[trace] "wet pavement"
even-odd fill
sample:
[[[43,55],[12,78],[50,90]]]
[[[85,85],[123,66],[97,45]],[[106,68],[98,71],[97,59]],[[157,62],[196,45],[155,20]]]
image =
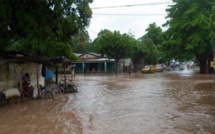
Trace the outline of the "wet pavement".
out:
[[[67,94],[57,94],[53,100],[39,99],[41,100],[28,99],[22,105],[19,101],[18,104],[10,103],[10,104],[0,108],[0,134],[9,134],[13,133],[18,134],[77,134],[215,134],[215,96],[214,75],[201,75],[190,70],[184,70],[182,71],[178,71],[148,74],[135,73],[130,76],[127,74],[122,74],[117,77],[113,75],[89,75],[85,76],[81,75],[76,75],[74,82],[78,89],[79,93]]]

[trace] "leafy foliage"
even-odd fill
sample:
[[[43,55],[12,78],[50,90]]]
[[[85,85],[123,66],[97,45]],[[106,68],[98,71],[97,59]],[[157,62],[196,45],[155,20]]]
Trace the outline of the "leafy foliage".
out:
[[[139,42],[137,42],[136,45],[133,46],[133,51],[132,60],[134,64],[140,64],[144,62],[144,58],[147,54],[148,50],[147,52],[147,47],[143,44]]]
[[[169,18],[165,25],[169,27],[170,28],[166,31],[165,36],[166,41],[164,41],[164,47],[168,54],[168,56],[176,57],[175,52],[177,52],[179,48],[180,50],[180,57],[186,57],[191,55],[195,55],[198,60],[199,60],[201,65],[200,68],[200,72],[203,73],[206,69],[205,70],[207,60],[211,60],[213,52],[213,47],[211,43],[211,39],[209,35],[207,34],[215,32],[210,28],[210,24],[209,17],[212,11],[213,0],[198,0],[194,1],[182,0],[174,0],[172,1],[176,3],[175,5],[171,5],[167,10],[168,14],[167,18]]]
[[[122,58],[126,58],[131,56],[132,54],[132,44],[135,40],[131,37],[126,34],[122,34],[122,35],[117,31],[112,32],[107,30],[106,30],[99,32],[99,36],[96,40],[97,44],[100,44],[96,46],[99,48],[97,48],[100,53],[105,54],[109,57],[112,58],[113,58],[118,61]]]
[[[214,30],[215,30],[215,6],[213,6],[211,15],[210,16],[210,28]],[[215,38],[214,38],[215,36],[215,32],[211,32],[210,35],[211,40],[212,38],[211,42],[213,45],[213,50],[215,53]]]
[[[153,43],[152,38],[151,40],[148,36],[144,36],[141,40],[141,42],[140,42],[145,49],[144,48],[145,52],[144,60],[146,64],[152,64],[156,63],[156,62],[158,58],[158,51],[156,45]]]
[[[74,35],[78,34],[80,30],[84,31],[85,27],[89,25],[90,20],[92,12],[89,7],[89,3],[93,0],[39,0],[41,1],[35,0],[26,1],[22,0],[0,0],[0,18],[1,22],[0,27],[0,50],[14,50],[18,49],[29,53],[36,54],[40,54],[49,56],[64,55],[71,57],[71,52],[65,50],[71,50],[68,44],[71,39]],[[63,53],[58,53],[63,51]]]
[[[111,58],[115,59],[115,72],[117,75],[117,68],[119,60],[123,58],[129,58],[132,56],[133,50],[133,46],[136,42],[136,40],[128,35],[126,34],[120,34],[120,32],[116,31],[112,32],[108,30],[103,30],[98,34],[98,38],[93,42],[96,44],[97,51],[103,55],[107,55],[110,59]]]
[[[163,54],[162,41],[162,31],[160,27],[157,27],[155,23],[151,23],[147,29],[147,34],[146,34],[142,37],[140,39],[136,40],[132,34],[133,33],[125,34],[120,34],[118,31],[112,32],[106,29],[101,31],[98,35],[98,36],[94,41],[94,42],[89,44],[85,46],[86,50],[93,52],[102,53],[103,55],[105,54],[111,58],[113,58],[117,60],[128,57],[132,59],[134,65],[137,66],[144,63],[144,61],[147,63],[154,64],[159,60],[160,60]]]
[[[153,64],[155,63],[163,57],[162,54],[163,56],[162,41],[162,30],[159,26],[158,28],[155,23],[151,23],[153,24],[150,24],[148,28],[146,29],[147,33],[139,39],[139,43],[140,42],[142,47],[144,48],[145,52],[144,61],[148,64]]]
[[[88,45],[86,44],[89,44],[90,40],[89,41],[89,36],[87,31],[79,31],[79,33],[75,35],[72,39],[70,44],[73,44],[71,45],[72,47],[74,52],[77,53],[84,53],[86,52],[86,48],[84,48]]]

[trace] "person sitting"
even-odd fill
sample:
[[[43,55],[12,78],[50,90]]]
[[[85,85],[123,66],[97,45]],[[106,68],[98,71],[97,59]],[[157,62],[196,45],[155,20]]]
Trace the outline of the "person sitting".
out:
[[[30,85],[30,78],[28,73],[27,73],[23,76],[22,81],[22,85]]]

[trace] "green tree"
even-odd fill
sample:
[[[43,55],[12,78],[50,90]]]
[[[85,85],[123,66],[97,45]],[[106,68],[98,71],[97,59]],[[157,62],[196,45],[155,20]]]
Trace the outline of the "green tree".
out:
[[[87,52],[91,52],[98,53],[96,45],[94,42],[88,42],[87,45],[84,46],[84,47],[86,51]]]
[[[212,7],[212,12],[210,16],[210,26],[212,30],[213,28],[213,31],[215,30],[215,6]],[[211,43],[212,41],[213,46],[215,46],[215,37],[214,39],[215,35],[215,32],[214,32],[211,32],[210,35],[210,36],[212,40]],[[215,50],[214,51],[215,53]]]
[[[169,57],[170,56],[175,57],[177,51],[180,51],[180,57],[187,57],[192,55],[196,55],[195,56],[200,63],[200,73],[206,73],[210,66],[209,65],[211,59],[212,61],[213,50],[213,46],[211,43],[211,38],[208,34],[215,32],[210,27],[209,15],[210,17],[212,10],[212,5],[214,5],[214,0],[198,0],[194,1],[186,0],[174,0],[172,1],[176,4],[170,6],[167,10],[168,15],[167,16],[168,20],[165,25],[169,27],[165,34],[165,37],[166,41],[164,41],[164,45],[167,51]]]
[[[131,56],[134,66],[134,70],[137,71],[138,71],[139,67],[138,69],[138,65],[142,65],[144,63],[144,59],[146,58],[144,58],[147,54],[147,49],[146,45],[142,43],[137,41],[136,45],[133,46],[133,53],[132,58]]]
[[[88,5],[93,1],[91,0],[29,0],[29,1],[23,0],[0,0],[0,21],[1,19],[0,28],[0,50],[14,50],[18,49],[33,54],[37,54],[50,56],[63,55],[63,54],[70,58],[72,54],[70,46],[69,47],[69,42],[74,35],[78,34],[78,32],[82,30],[84,31],[85,27],[89,25],[90,20],[92,12]]]
[[[134,39],[126,34],[120,34],[120,32],[116,31],[112,32],[108,30],[102,30],[99,34],[97,39],[95,40],[97,45],[98,52],[99,52],[104,55],[106,55],[110,58],[114,58],[115,60],[115,71],[116,75],[118,73],[117,69],[118,67],[118,63],[121,58],[126,58],[131,57],[133,48],[132,44],[134,43]]]
[[[156,47],[155,50],[157,51],[155,51],[156,53],[154,54],[157,54],[156,58],[156,62],[165,62],[164,55],[164,51],[162,43],[163,43],[163,33],[162,29],[158,26],[157,27],[156,23],[151,23],[153,24],[150,24],[148,28],[145,30],[147,31],[146,36],[148,36],[149,40],[150,38],[151,40]]]
[[[141,45],[144,49],[145,47],[145,51],[144,62],[147,64],[155,64],[157,62],[158,58],[158,53],[157,46],[153,43],[152,39],[150,39],[147,35],[143,37],[140,42],[142,45]]]
[[[214,27],[215,29],[215,6],[212,7],[212,12],[210,16],[210,19],[212,27]]]
[[[154,64],[163,57],[162,41],[162,29],[159,27],[154,23],[153,23],[149,25],[147,29],[146,28],[147,33],[137,40],[143,45],[141,45],[145,50],[145,54],[144,59],[145,63],[150,64]]]
[[[74,52],[77,53],[84,53],[86,52],[86,48],[87,44],[88,44],[90,43],[89,36],[87,31],[79,31],[79,33],[72,38],[71,43],[70,43],[72,47]]]
[[[162,35],[161,37],[162,33],[162,29],[155,24],[157,23],[151,23],[153,24],[149,24],[148,28],[146,30],[147,33],[144,35],[149,37],[147,38],[150,38],[156,46],[160,45],[162,42],[162,37],[161,39]]]

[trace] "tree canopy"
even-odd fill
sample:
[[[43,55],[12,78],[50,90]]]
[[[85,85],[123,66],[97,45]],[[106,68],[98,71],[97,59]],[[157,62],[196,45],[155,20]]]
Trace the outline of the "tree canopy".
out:
[[[68,44],[72,37],[79,33],[79,31],[83,31],[89,25],[92,12],[88,5],[93,1],[91,0],[35,0],[31,0],[27,1],[23,0],[0,0],[0,21],[1,19],[0,28],[0,50],[8,50],[12,49],[25,51],[29,53],[36,54],[40,54],[50,56],[55,56],[59,54],[64,54],[71,57],[71,49]]]
[[[131,56],[132,54],[132,41],[134,41],[133,38],[132,38],[126,34],[122,34],[121,36],[120,32],[116,31],[112,32],[108,30],[104,30],[99,33],[99,37],[96,39],[97,43],[98,51],[103,54],[106,54],[108,57],[113,58],[118,61],[122,58],[127,58]]]
[[[200,71],[201,73],[205,73],[208,61],[212,60],[213,50],[213,46],[211,43],[211,38],[209,35],[215,31],[211,29],[209,19],[212,12],[212,5],[214,5],[214,0],[198,0],[194,1],[180,0],[174,0],[172,1],[176,3],[175,4],[170,6],[167,10],[168,15],[167,16],[168,20],[165,25],[169,27],[165,34],[166,40],[164,43],[166,50],[169,54],[169,56],[171,56],[175,57],[175,53],[179,51],[180,51],[180,56],[184,56],[184,55],[188,56],[191,54],[196,56],[200,63]]]
[[[105,30],[101,30],[94,42],[87,44],[84,48],[84,49],[92,52],[101,53],[106,55],[110,58],[114,58],[116,62],[117,61],[118,61],[122,58],[131,58],[134,66],[134,70],[136,70],[143,64],[154,64],[158,62],[163,56],[162,39],[162,29],[159,27],[154,23],[150,24],[146,31],[148,32],[139,39],[134,39],[134,35],[130,32],[127,34],[120,34],[120,32],[116,31],[112,32],[106,29]],[[160,61],[163,62],[165,61]]]
[[[210,18],[210,25],[211,29],[215,30],[215,6],[213,6],[212,11]],[[213,46],[215,46],[215,40],[214,36],[215,38],[215,33],[213,32],[210,33],[210,39],[211,37]],[[215,50],[214,49],[214,51],[215,51]]]
[[[133,46],[135,43],[135,39],[131,37],[126,34],[120,34],[120,32],[116,31],[112,32],[108,30],[102,30],[99,34],[97,39],[95,40],[98,52],[99,52],[104,55],[106,55],[110,58],[114,58],[116,63],[115,65],[117,65],[119,60],[123,58],[129,58],[132,56],[133,50]]]
[[[145,51],[144,56],[144,61],[149,64],[152,64],[158,62],[158,60],[159,60],[163,57],[162,54],[163,54],[162,49],[162,40],[163,42],[162,37],[162,29],[155,24],[157,23],[154,23],[150,24],[146,30],[147,33],[137,40],[140,42],[140,43],[142,47]]]

